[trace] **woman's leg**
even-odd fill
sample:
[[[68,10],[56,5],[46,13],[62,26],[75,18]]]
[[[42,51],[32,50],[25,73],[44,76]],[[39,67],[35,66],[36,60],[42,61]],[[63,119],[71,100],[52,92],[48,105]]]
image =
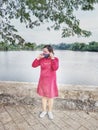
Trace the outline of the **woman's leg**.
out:
[[[53,98],[48,98],[48,111],[51,112],[53,107]]]
[[[42,106],[43,112],[40,114],[40,118],[43,118],[47,113],[47,109],[46,111],[47,105],[47,98],[46,97],[42,97]]]
[[[49,99],[48,100],[48,113],[49,119],[53,119],[52,109],[53,107],[53,99],[51,98]]]
[[[42,105],[43,111],[45,111],[46,113],[47,109],[46,111],[47,105],[47,97],[42,97]]]

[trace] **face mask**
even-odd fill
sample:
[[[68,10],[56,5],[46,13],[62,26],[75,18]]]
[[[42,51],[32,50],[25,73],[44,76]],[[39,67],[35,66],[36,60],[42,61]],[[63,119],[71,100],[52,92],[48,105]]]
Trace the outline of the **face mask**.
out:
[[[43,54],[45,58],[47,58],[51,55],[48,54]]]

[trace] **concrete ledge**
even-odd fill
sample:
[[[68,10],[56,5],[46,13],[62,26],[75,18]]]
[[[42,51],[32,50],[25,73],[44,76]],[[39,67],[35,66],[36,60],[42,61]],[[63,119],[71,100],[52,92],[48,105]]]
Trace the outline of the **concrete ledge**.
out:
[[[84,86],[80,85],[59,85],[59,98],[72,99],[81,99],[79,100],[91,99],[91,98],[96,101],[98,100],[98,86],[88,86],[82,85]],[[12,95],[23,96],[27,96],[32,97],[39,96],[36,94],[36,90],[37,84],[25,82],[13,82],[5,81],[7,82],[0,81],[0,94],[4,94],[6,93]]]
[[[86,99],[91,99],[91,98],[96,101],[98,100],[98,86],[93,86],[79,85],[64,85],[66,86],[62,85],[64,86],[61,85],[59,88],[59,93],[60,91],[59,95],[60,93],[60,97],[70,99],[70,98],[75,99],[85,100]]]
[[[5,82],[1,81],[0,84],[0,94],[5,94],[6,93],[11,95],[22,96],[26,96],[33,97],[37,96],[36,91],[36,84],[32,83],[24,82],[11,82],[7,81]]]
[[[59,96],[56,100],[55,108],[64,109],[76,109],[88,111],[98,111],[98,86],[88,86],[74,85],[76,86],[68,85],[59,85]],[[36,92],[36,90],[37,84],[24,82],[7,82],[1,81],[0,84],[0,103],[14,103],[19,102],[21,103],[32,104],[35,99],[40,99]],[[39,100],[36,100],[37,101]]]

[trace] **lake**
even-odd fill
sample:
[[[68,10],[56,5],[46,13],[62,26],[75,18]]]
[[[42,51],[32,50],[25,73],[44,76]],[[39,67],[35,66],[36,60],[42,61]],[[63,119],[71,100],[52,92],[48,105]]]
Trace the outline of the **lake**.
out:
[[[55,51],[55,57],[56,55],[59,59],[59,69],[57,72],[57,81],[59,84],[63,84],[80,85],[98,85],[98,53],[94,52],[90,52],[68,51]],[[42,53],[39,51],[11,51],[5,52],[1,51],[0,54],[0,81],[11,81],[28,82],[32,82],[37,83],[39,78],[40,68],[32,68],[32,66],[31,65],[33,60],[37,57],[39,53]]]

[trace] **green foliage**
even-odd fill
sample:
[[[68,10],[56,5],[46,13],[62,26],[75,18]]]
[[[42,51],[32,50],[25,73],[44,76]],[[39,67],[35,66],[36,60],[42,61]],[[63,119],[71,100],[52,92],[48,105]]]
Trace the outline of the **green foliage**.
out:
[[[75,43],[71,45],[71,50],[78,51],[85,51],[86,49],[86,45],[83,43],[76,43],[78,42]]]
[[[8,50],[8,46],[6,42],[5,44],[2,40],[0,43],[0,50],[3,51],[1,50],[6,51]]]
[[[71,44],[69,44],[61,43],[57,45],[53,45],[53,48],[60,50],[66,50],[70,49]]]
[[[79,21],[74,15],[74,10],[76,10],[80,9],[85,11],[94,9],[94,4],[98,4],[98,0],[0,0],[0,34],[3,40],[8,44],[8,41],[12,43],[12,42],[16,41],[19,43],[24,40],[21,36],[17,35],[17,29],[15,29],[15,27],[11,25],[11,20],[14,19],[18,19],[21,23],[25,23],[26,28],[30,28],[32,29],[36,26],[40,26],[41,24],[42,23],[49,22],[51,21],[53,23],[52,26],[47,27],[49,31],[52,27],[55,30],[62,29],[62,37],[67,37],[76,35],[83,36],[90,36],[91,34],[91,32],[84,30],[80,28]]]
[[[93,41],[88,44],[76,42],[71,44],[64,43],[56,44],[52,44],[53,48],[56,50],[66,50],[81,51],[91,51],[98,52],[98,42]],[[43,48],[45,44],[42,44],[38,45],[35,43],[30,43],[30,42],[23,44],[25,43],[20,43],[18,44],[12,43],[8,45],[8,44],[4,42],[0,42],[0,50],[5,51],[11,50],[9,51],[16,50],[16,51],[19,50],[17,51],[22,50],[42,50],[42,48]]]
[[[90,42],[88,46],[88,51],[94,51],[98,52],[98,42],[93,42],[95,41],[91,42]]]
[[[88,44],[76,42],[71,44],[61,43],[57,45],[55,45],[53,44],[54,49],[63,50],[67,50],[80,51],[92,51],[96,52],[94,51],[98,52],[98,42],[92,41],[94,42],[91,42]]]
[[[13,51],[14,49],[14,51],[27,50],[35,50],[37,46],[36,43],[28,43],[22,44],[24,43],[15,44],[17,43],[12,43],[8,45],[8,44],[4,42],[0,42],[0,50],[5,51]]]
[[[35,50],[36,48],[36,43],[31,43],[29,42],[25,44],[23,49],[28,50]]]

